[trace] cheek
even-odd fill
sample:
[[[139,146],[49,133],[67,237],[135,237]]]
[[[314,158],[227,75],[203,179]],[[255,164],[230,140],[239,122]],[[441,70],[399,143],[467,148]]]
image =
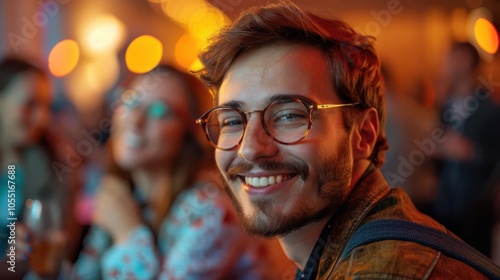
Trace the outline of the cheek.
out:
[[[224,177],[226,176],[225,173],[229,164],[231,152],[230,151],[226,151],[216,150],[215,153],[215,158],[216,164],[219,170],[220,170]]]
[[[22,115],[20,110],[15,106],[9,106],[5,104],[7,106],[2,106],[1,109],[0,116],[0,120],[3,126],[5,127],[9,127],[16,126],[21,120]]]
[[[20,111],[11,106],[2,106],[0,114],[0,129],[3,135],[7,136],[8,135],[16,135],[25,134],[25,130],[22,125],[22,115]]]
[[[161,151],[162,154],[172,154],[180,152],[183,144],[185,132],[185,128],[178,124],[168,124],[160,127],[156,126],[152,126],[149,130],[149,138],[155,149]]]
[[[43,107],[45,108],[40,108],[36,113],[33,118],[34,118],[34,125],[39,128],[44,129],[48,124],[50,120],[50,116],[51,117],[49,108],[47,108]]]

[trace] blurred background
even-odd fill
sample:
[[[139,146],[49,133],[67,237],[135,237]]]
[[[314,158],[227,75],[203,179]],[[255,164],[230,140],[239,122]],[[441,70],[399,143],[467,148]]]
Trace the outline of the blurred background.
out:
[[[498,110],[500,99],[500,58],[498,54],[500,17],[500,0],[386,0],[382,1],[356,0],[294,0],[298,5],[323,16],[341,18],[359,32],[375,37],[386,81],[387,101],[387,136],[391,145],[383,171],[390,185],[405,188],[420,209],[439,220],[475,246],[500,263],[500,231],[497,225],[500,212],[499,178],[500,168],[500,121]],[[11,55],[23,57],[49,71],[53,84],[53,116],[51,128],[57,135],[57,163],[50,166],[60,182],[76,181],[70,192],[75,194],[74,214],[80,226],[90,224],[91,202],[99,177],[105,142],[109,133],[109,120],[113,107],[114,92],[120,89],[120,82],[131,73],[146,73],[163,61],[185,70],[195,70],[201,67],[196,55],[206,46],[208,38],[230,23],[244,10],[252,6],[276,2],[269,0],[29,0],[16,1],[0,0],[0,57]],[[471,167],[488,171],[470,176],[475,183],[460,188],[446,185],[461,178]],[[468,43],[477,53],[472,54],[455,47],[459,43]],[[491,110],[481,109],[483,101],[493,104]],[[83,149],[82,140],[93,144]],[[468,85],[453,86],[466,80]],[[454,95],[454,91],[468,93]]]
[[[67,97],[82,113],[95,109],[105,92],[113,88],[123,73],[135,66],[126,67],[126,53],[128,48],[133,48],[132,42],[143,34],[155,37],[159,42],[145,40],[143,48],[152,48],[147,52],[137,51],[138,55],[152,55],[156,58],[173,63],[185,69],[195,69],[199,66],[195,58],[209,36],[238,16],[241,11],[251,6],[274,2],[253,0],[188,0],[184,1],[164,0],[109,0],[105,1],[89,0],[26,0],[22,1],[0,1],[0,32],[1,36],[0,55],[12,53],[30,57],[46,66],[52,65],[50,69],[57,83],[57,95]],[[403,94],[415,94],[416,88],[427,85],[438,74],[443,55],[454,41],[469,41],[479,48],[483,59],[489,62],[487,72],[496,75],[492,80],[499,80],[494,61],[499,59],[493,55],[498,39],[487,23],[478,19],[485,19],[496,27],[500,8],[500,2],[491,0],[431,1],[427,0],[416,1],[406,0],[368,1],[322,0],[306,1],[294,1],[301,6],[319,14],[340,17],[359,31],[377,37],[377,47],[382,59],[391,72],[394,91]],[[161,49],[155,49],[158,53],[151,53],[155,43],[161,44]],[[427,96],[426,102],[432,103],[434,96]]]

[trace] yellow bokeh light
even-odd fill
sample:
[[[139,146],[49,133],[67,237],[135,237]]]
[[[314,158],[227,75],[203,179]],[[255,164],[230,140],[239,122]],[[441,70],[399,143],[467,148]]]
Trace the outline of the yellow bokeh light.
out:
[[[203,68],[203,64],[202,63],[199,59],[198,57],[190,66],[188,69],[189,71],[193,71],[195,72],[201,70]]]
[[[186,69],[188,69],[197,58],[198,52],[197,43],[192,37],[185,33],[177,42],[175,48],[175,59],[177,63]]]
[[[498,32],[493,24],[488,20],[484,18],[480,18],[475,21],[474,27],[474,36],[479,47],[489,54],[493,54],[497,52],[499,44]]]
[[[199,10],[192,14],[189,22],[188,27],[189,33],[193,36],[198,40],[203,42],[209,39],[213,35],[219,32],[221,28],[222,28],[230,23],[230,20],[222,12],[215,8],[207,8]]]
[[[68,39],[60,42],[53,47],[49,55],[48,60],[48,66],[50,71],[53,75],[57,77],[61,77],[65,76],[71,72],[75,68],[78,63],[80,55],[79,45],[73,40]]]
[[[163,52],[163,47],[161,42],[156,38],[152,36],[148,35],[142,35],[133,40],[129,45],[126,51],[125,58],[126,63],[127,67],[131,72],[138,73],[145,73],[150,71],[158,65],[162,58]]]
[[[69,76],[65,80],[65,89],[70,100],[74,103],[78,110],[85,111],[94,108],[97,104],[101,104],[102,101],[106,92],[118,81],[120,68],[118,59],[115,57],[106,55],[102,55],[91,60],[82,61],[78,68]]]
[[[122,22],[112,15],[102,15],[100,16],[94,17],[87,22],[84,26],[84,30],[82,32],[82,45],[89,54],[99,54],[115,50],[123,41],[125,34],[125,28]]]
[[[208,4],[203,0],[185,0],[181,1],[177,0],[167,0],[161,3],[162,9],[165,14],[175,21],[182,24],[187,25],[192,15],[198,11],[208,9]]]

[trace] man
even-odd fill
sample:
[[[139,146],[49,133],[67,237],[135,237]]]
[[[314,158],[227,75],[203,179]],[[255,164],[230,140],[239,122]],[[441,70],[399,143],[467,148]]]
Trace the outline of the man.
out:
[[[500,150],[497,146],[500,142],[500,129],[491,129],[498,126],[500,118],[500,106],[494,102],[492,89],[486,80],[487,76],[480,76],[481,61],[479,53],[471,43],[455,43],[447,55],[443,66],[442,95],[446,97],[441,113],[443,124],[447,130],[447,139],[439,148],[442,164],[441,178],[434,208],[436,219],[442,223],[456,234],[487,255],[491,255],[491,232],[496,219],[493,208],[495,176],[495,172],[500,172]]]
[[[200,57],[205,67],[200,72],[201,76],[214,92],[218,106],[205,113],[197,122],[202,125],[209,140],[217,149],[215,154],[217,165],[227,185],[226,189],[239,213],[248,233],[268,237],[278,236],[286,255],[298,265],[297,279],[335,279],[347,277],[398,279],[450,278],[453,273],[470,280],[486,278],[475,269],[454,259],[445,256],[438,251],[412,242],[389,240],[372,243],[357,248],[344,258],[338,258],[350,236],[363,224],[373,220],[388,218],[413,221],[445,232],[441,225],[417,211],[403,190],[389,188],[378,168],[383,162],[383,153],[387,148],[383,127],[384,117],[384,102],[379,62],[370,38],[359,35],[342,21],[325,19],[304,12],[290,2],[249,11],[237,20],[231,28],[221,33]]]

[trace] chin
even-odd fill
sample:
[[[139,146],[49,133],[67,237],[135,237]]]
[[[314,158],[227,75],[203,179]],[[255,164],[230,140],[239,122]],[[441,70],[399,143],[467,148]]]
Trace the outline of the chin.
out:
[[[140,159],[138,159],[134,157],[124,157],[120,159],[116,159],[116,164],[122,169],[130,171],[138,168],[142,165]]]
[[[237,198],[227,185],[225,189],[231,199],[236,210],[239,216],[243,226],[249,235],[270,238],[286,235],[304,226],[310,222],[310,213],[306,210],[301,210],[296,206],[294,201],[289,213],[280,206],[275,200],[250,200],[247,198]]]

